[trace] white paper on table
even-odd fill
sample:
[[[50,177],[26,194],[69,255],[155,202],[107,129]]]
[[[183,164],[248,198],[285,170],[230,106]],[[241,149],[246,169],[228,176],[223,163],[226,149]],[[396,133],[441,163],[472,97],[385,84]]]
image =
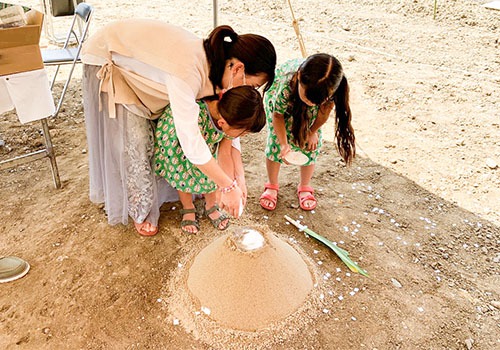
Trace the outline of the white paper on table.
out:
[[[19,119],[21,123],[25,123],[45,118],[51,116],[55,111],[55,106],[48,79],[45,69],[24,72],[8,75],[0,76],[0,114],[15,108]]]

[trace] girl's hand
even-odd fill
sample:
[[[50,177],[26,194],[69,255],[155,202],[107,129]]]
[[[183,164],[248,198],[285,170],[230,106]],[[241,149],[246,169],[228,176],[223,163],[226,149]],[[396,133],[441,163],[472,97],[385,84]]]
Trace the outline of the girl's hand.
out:
[[[309,131],[307,135],[306,143],[307,145],[306,147],[308,151],[312,151],[316,150],[318,145],[319,139],[318,133],[316,132],[311,132]]]
[[[220,204],[219,206],[223,209],[229,214],[235,218],[239,218],[239,213],[240,203],[244,200],[242,191],[239,186],[235,186],[235,188],[230,191],[226,193],[221,193],[220,200]]]
[[[280,145],[280,151],[279,158],[283,160],[286,164],[288,164],[285,159],[286,155],[291,152],[291,148],[289,144],[287,143],[288,144]]]

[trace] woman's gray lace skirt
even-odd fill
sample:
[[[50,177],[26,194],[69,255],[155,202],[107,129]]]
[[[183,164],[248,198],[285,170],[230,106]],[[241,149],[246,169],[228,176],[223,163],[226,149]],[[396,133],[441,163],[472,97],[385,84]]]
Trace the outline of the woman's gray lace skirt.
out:
[[[166,183],[164,179],[155,175],[152,167],[154,151],[154,122],[145,118],[133,114],[122,105],[116,105],[116,119],[109,118],[106,92],[101,94],[101,102],[102,110],[99,112],[99,79],[95,76],[100,67],[88,65],[84,65],[83,72],[83,91],[85,119],[87,132],[88,154],[89,160],[90,200],[95,203],[103,203],[108,217],[109,224],[127,224],[129,215],[135,222],[141,223],[145,220],[157,226],[160,213],[160,207],[163,202],[178,200],[177,192]]]

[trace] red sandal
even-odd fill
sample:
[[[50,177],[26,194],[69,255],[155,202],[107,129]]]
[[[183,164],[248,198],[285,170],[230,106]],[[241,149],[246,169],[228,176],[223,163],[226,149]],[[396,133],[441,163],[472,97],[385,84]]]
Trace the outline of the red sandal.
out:
[[[274,190],[278,192],[279,190],[279,185],[277,184],[266,183],[265,185],[265,189],[264,193],[261,195],[259,200],[260,202],[261,207],[267,210],[272,211],[276,209],[277,201],[277,194],[276,196],[272,196],[271,194],[265,192],[268,189]],[[270,202],[272,204],[265,204],[262,200],[266,200]]]
[[[317,201],[313,194],[314,194],[314,190],[312,187],[308,186],[298,186],[297,193],[297,195],[299,199],[299,204],[301,209],[306,211],[310,211],[316,208],[317,204]],[[305,204],[303,204],[307,201],[312,201],[314,202],[312,206],[305,206]],[[301,197],[300,193],[304,193],[302,192],[310,192],[310,194]]]
[[[140,223],[134,222],[134,225],[137,231],[141,236],[148,237],[156,235],[158,232],[158,227],[146,221],[142,222],[144,223]]]

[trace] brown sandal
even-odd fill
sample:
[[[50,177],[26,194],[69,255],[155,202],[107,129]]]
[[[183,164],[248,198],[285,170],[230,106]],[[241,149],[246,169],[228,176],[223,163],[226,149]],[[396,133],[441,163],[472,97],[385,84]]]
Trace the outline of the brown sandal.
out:
[[[138,233],[142,236],[147,237],[156,235],[158,232],[158,227],[151,224],[145,221],[142,223],[140,223],[134,222],[134,225]],[[152,231],[148,230],[145,229],[146,224],[150,224],[154,229]]]
[[[230,224],[229,218],[230,220],[230,218],[226,213],[222,212],[217,204],[214,204],[210,209],[206,209],[205,212],[206,217],[209,219],[213,226],[219,230],[224,230],[228,228]],[[219,216],[218,218],[214,219],[212,219],[209,215],[215,212],[216,211],[218,211],[220,215]],[[227,220],[225,226],[224,224],[221,228],[220,225],[225,221],[223,220]]]
[[[186,214],[195,213],[195,220],[182,220],[180,225],[183,232],[189,234],[195,234],[199,232],[200,231],[200,227],[199,222],[197,219],[197,214],[196,216],[197,211],[195,207],[190,209],[180,209],[181,218]],[[195,232],[191,232],[185,229],[186,226],[193,226],[198,230]]]

